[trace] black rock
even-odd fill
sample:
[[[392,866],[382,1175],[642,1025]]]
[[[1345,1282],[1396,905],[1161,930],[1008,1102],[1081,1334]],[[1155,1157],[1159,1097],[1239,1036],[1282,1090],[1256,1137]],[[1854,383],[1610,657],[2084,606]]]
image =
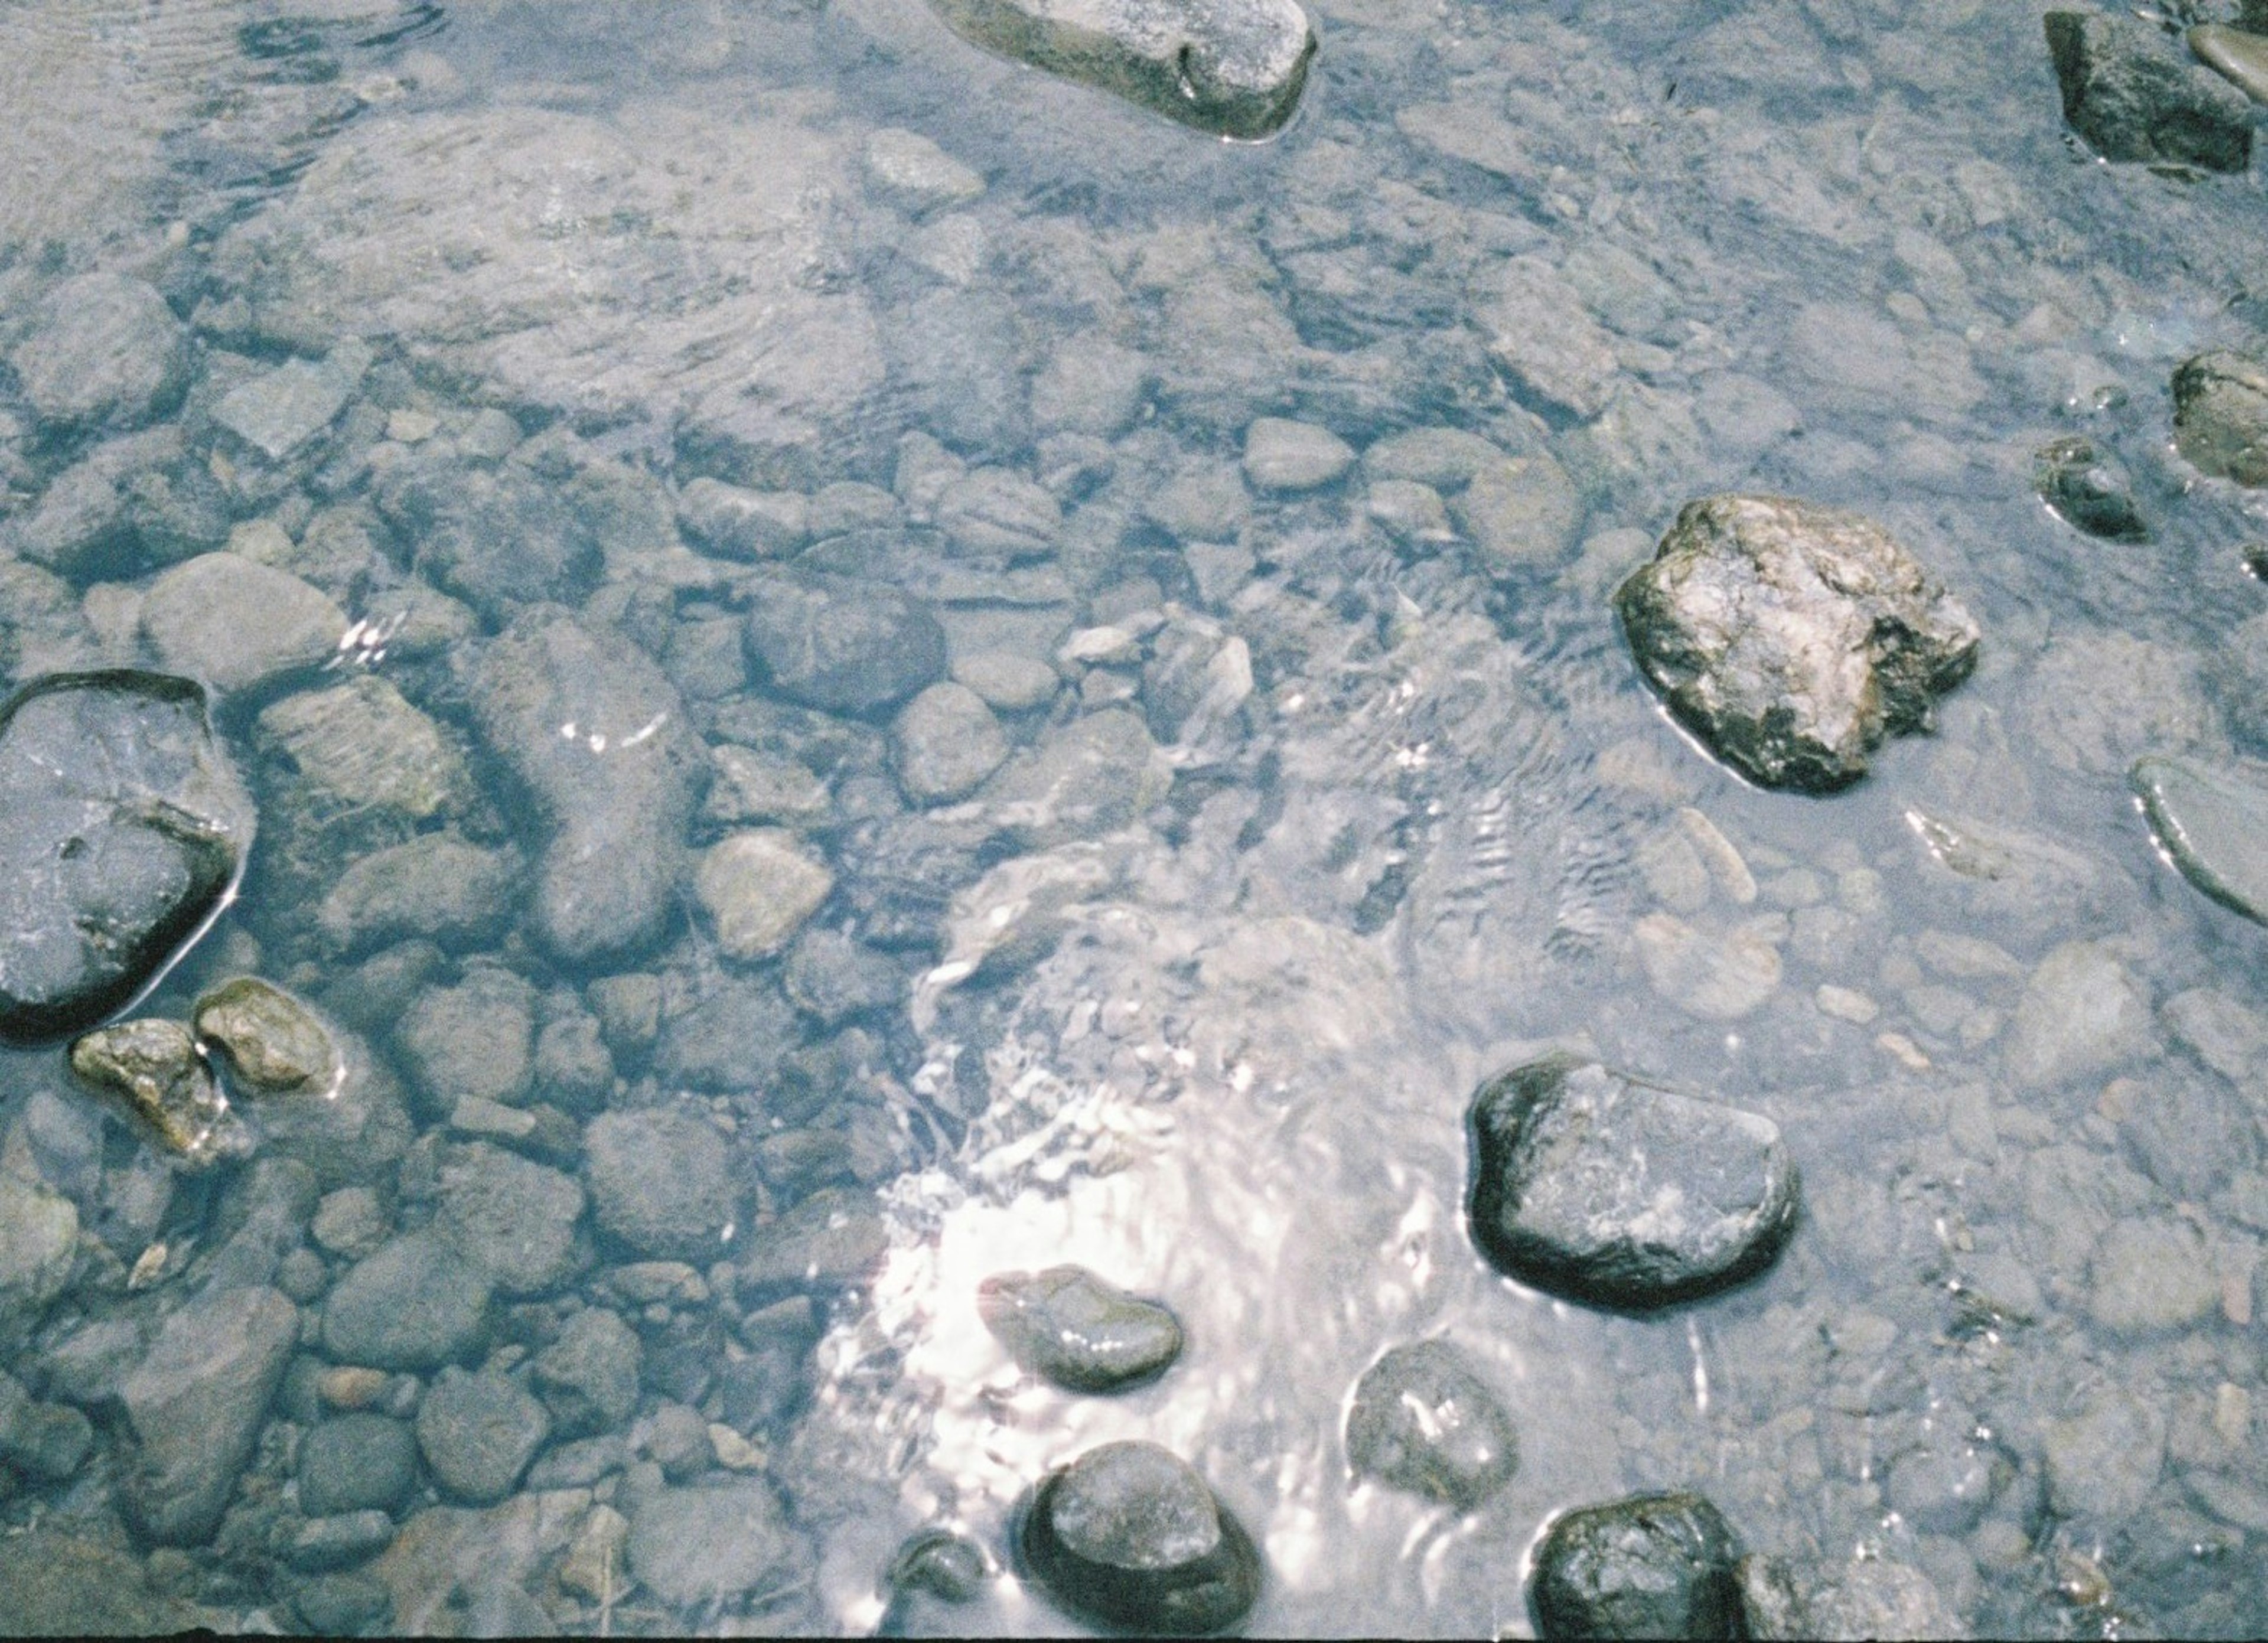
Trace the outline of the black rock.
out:
[[[1513,1476],[1518,1464],[1517,1436],[1511,1419],[1492,1391],[1475,1374],[1460,1352],[1444,1342],[1429,1339],[1391,1349],[1366,1371],[1357,1386],[1347,1421],[1346,1440],[1349,1458],[1357,1472],[1469,1511],[1500,1489]]]
[[[10,936],[0,947],[0,1042],[33,1045],[79,1032],[133,1001],[211,917],[233,884],[254,830],[254,807],[210,731],[203,688],[189,681],[147,672],[53,674],[33,682],[0,707],[0,925]]]
[[[755,583],[747,630],[747,648],[778,691],[795,701],[829,712],[868,716],[895,705],[944,675],[947,661],[944,630],[930,608],[886,586],[831,577],[767,575]]]
[[[1217,1632],[1242,1617],[1257,1597],[1263,1576],[1258,1553],[1247,1533],[1189,1465],[1156,1444],[1122,1440],[1100,1446],[1051,1473],[1039,1485],[1022,1518],[1018,1546],[1032,1574],[1057,1602],[1083,1619],[1135,1631],[1186,1635]]]
[[[1735,1571],[1740,1551],[1731,1530],[1712,1503],[1697,1495],[1683,1492],[1635,1496],[1570,1512],[1555,1521],[1536,1550],[1530,1597],[1542,1638],[1728,1639],[1741,1636],[1741,1602]]]
[[[1035,1274],[1011,1272],[987,1277],[979,1286],[978,1307],[985,1324],[1022,1367],[1077,1392],[1108,1392],[1139,1383],[1161,1374],[1181,1352],[1183,1334],[1174,1315],[1160,1304],[1138,1299],[1075,1265],[1059,1265]]]
[[[1980,634],[1972,616],[1878,524],[1854,513],[1774,496],[1716,495],[1687,505],[1661,541],[1653,559],[1633,573],[1613,596],[1634,655],[1648,681],[1681,719],[1743,773],[1767,786],[1830,792],[1864,775],[1869,755],[1889,734],[1926,728],[1934,697],[1963,680],[1974,666]]]
[[[403,1423],[373,1412],[354,1411],[321,1421],[306,1433],[298,1449],[297,1470],[301,1509],[313,1518],[374,1509],[389,1511],[399,1506],[416,1480],[417,1448],[410,1428]]]
[[[2050,508],[2072,525],[2091,535],[2113,541],[2137,542],[2146,539],[2148,532],[2133,499],[2130,477],[2117,460],[2084,435],[2070,435],[2051,441],[2034,454],[2034,487]]]
[[[2128,18],[2093,12],[2049,11],[2043,21],[2059,84],[2065,117],[2073,129],[2107,159],[2179,165],[2220,172],[2242,171],[2250,162],[2252,109],[2245,95],[2180,52],[2152,28]]]
[[[1794,1227],[1800,1183],[1774,1124],[1761,1116],[1647,1086],[1572,1055],[1554,1055],[1502,1073],[1480,1087],[1468,1113],[1472,1170],[1468,1205],[1472,1236],[1486,1258],[1508,1275],[1571,1300],[1636,1310],[1650,1309],[1715,1293],[1769,1267]]]

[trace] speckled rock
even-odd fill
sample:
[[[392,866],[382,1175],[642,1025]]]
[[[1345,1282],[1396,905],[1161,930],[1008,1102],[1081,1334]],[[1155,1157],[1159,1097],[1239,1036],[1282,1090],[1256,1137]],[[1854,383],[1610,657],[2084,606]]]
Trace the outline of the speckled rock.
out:
[[[144,1358],[123,1381],[120,1394],[138,1446],[124,1488],[125,1504],[138,1529],[150,1540],[165,1544],[195,1544],[208,1538],[217,1525],[239,1473],[247,1461],[298,1335],[298,1310],[278,1291],[256,1286],[208,1293],[166,1320]]]
[[[2058,11],[2045,13],[2043,26],[2061,91],[2064,117],[2106,159],[2184,166],[2220,172],[2242,171],[2250,162],[2250,107],[2242,92],[2185,57],[2154,29],[2128,18],[2095,12]]]
[[[484,1338],[492,1281],[486,1271],[466,1263],[452,1242],[428,1231],[400,1236],[354,1266],[331,1288],[323,1310],[323,1344],[333,1359],[344,1363],[396,1370],[428,1370],[468,1356]]]
[[[300,1440],[296,1462],[301,1509],[313,1517],[373,1509],[391,1512],[405,1499],[416,1479],[418,1454],[414,1431],[404,1422],[367,1411],[336,1415],[309,1428]]]
[[[451,1367],[443,1371],[420,1401],[416,1421],[416,1442],[436,1479],[448,1495],[475,1505],[490,1505],[509,1494],[549,1434],[549,1418],[541,1404],[505,1376],[486,1373],[472,1374]]]
[[[186,1164],[199,1168],[249,1152],[251,1141],[231,1113],[188,1028],[172,1020],[144,1019],[117,1023],[83,1035],[72,1043],[70,1059],[72,1072],[82,1083],[108,1098],[151,1139]]]
[[[2224,350],[2201,353],[2183,362],[2173,376],[2175,441],[2182,455],[2204,473],[2250,487],[2268,486],[2268,364],[2248,355]]]
[[[686,1260],[700,1267],[727,1254],[725,1236],[739,1220],[740,1194],[731,1176],[726,1140],[714,1126],[684,1110],[654,1109],[608,1112],[593,1120],[585,1131],[585,1175],[599,1227],[644,1257]]]
[[[711,1605],[767,1590],[786,1580],[801,1551],[799,1541],[789,1527],[777,1498],[768,1483],[751,1478],[716,1485],[656,1490],[640,1499],[631,1511],[628,1550],[630,1573],[659,1602],[674,1606]]]
[[[1348,1456],[1357,1472],[1469,1511],[1502,1488],[1518,1468],[1517,1434],[1508,1412],[1459,1351],[1444,1342],[1428,1339],[1390,1349],[1358,1381],[1345,1426]]]
[[[328,1029],[310,1006],[269,982],[249,976],[230,979],[200,997],[192,1021],[199,1043],[224,1057],[233,1079],[257,1094],[303,1091],[319,1094],[329,1093],[344,1071],[340,1051]]]
[[[1614,600],[1642,672],[1675,711],[1739,770],[1768,786],[1826,791],[1849,785],[1866,771],[1868,756],[1889,734],[1926,728],[1934,697],[1968,676],[1980,640],[1974,618],[1882,528],[1861,516],[1787,498],[1727,495],[1688,504],[1659,546],[1655,558],[1624,582]]]
[[[747,962],[770,957],[784,947],[832,893],[835,880],[828,867],[784,829],[760,829],[734,833],[704,851],[695,873],[694,890],[716,933],[718,948],[729,956]]]
[[[1695,1493],[1638,1495],[1569,1512],[1556,1519],[1536,1550],[1529,1596],[1543,1639],[1730,1639],[1741,1636],[1742,1617],[1735,1570],[1740,1547],[1715,1506]]]
[[[186,333],[157,289],[141,280],[113,273],[93,273],[65,281],[47,294],[39,306],[37,318],[11,360],[26,400],[40,421],[67,428],[125,428],[139,425],[177,396],[187,379],[190,363]]]
[[[1062,1264],[1036,1273],[1010,1272],[989,1276],[978,1287],[978,1308],[986,1326],[1022,1367],[1075,1391],[1108,1393],[1161,1374],[1181,1352],[1183,1331],[1171,1312],[1160,1304],[1138,1299],[1079,1267]]]
[[[1505,1072],[1480,1087],[1467,1116],[1473,1152],[1469,1206],[1473,1236],[1491,1262],[1511,1276],[1573,1300],[1642,1310],[1697,1298],[1752,1277],[1771,1264],[1793,1228],[1800,1197],[1798,1175],[1774,1124],[1760,1116],[1647,1086],[1571,1055],[1554,1055]]]
[[[891,752],[900,785],[909,801],[924,806],[962,799],[973,792],[1005,760],[1010,748],[997,719],[977,692],[961,683],[946,682],[925,689],[902,709],[891,726]]]
[[[313,667],[335,654],[348,626],[345,615],[328,596],[291,573],[226,552],[203,555],[166,572],[150,587],[142,605],[142,626],[166,667],[201,679],[224,693],[257,689],[295,672]]]
[[[1263,1575],[1258,1553],[1246,1531],[1189,1464],[1154,1443],[1123,1441],[1101,1445],[1052,1472],[1038,1485],[1023,1515],[1020,1538],[1025,1561],[1047,1593],[1077,1617],[1093,1623],[1140,1632],[1197,1635],[1221,1630],[1244,1616],[1258,1595]]]
[[[871,1194],[848,1189],[830,1188],[816,1192],[775,1219],[751,1231],[736,1276],[743,1295],[761,1295],[784,1289],[829,1290],[860,1283],[879,1267],[888,1248],[887,1229]]]

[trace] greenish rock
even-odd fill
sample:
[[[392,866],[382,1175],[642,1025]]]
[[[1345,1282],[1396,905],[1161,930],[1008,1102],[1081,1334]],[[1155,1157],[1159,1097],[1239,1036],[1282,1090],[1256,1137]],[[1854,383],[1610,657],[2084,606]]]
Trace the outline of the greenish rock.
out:
[[[196,1004],[193,1021],[197,1043],[223,1055],[236,1079],[252,1091],[263,1094],[304,1091],[329,1094],[343,1073],[343,1063],[332,1035],[311,1007],[270,983],[246,976],[227,981],[203,995]]]
[[[1518,1438],[1510,1417],[1491,1389],[1476,1374],[1462,1353],[1441,1340],[1425,1340],[1390,1349],[1366,1372],[1357,1385],[1345,1426],[1348,1456],[1357,1472],[1469,1511],[1499,1491],[1513,1476],[1518,1465]]]
[[[1166,1307],[1137,1298],[1076,1265],[1059,1265],[1037,1273],[1011,1272],[990,1276],[979,1285],[978,1308],[986,1326],[1022,1367],[1077,1392],[1109,1392],[1147,1381],[1163,1373],[1179,1355],[1184,1340],[1179,1323]]]
[[[1152,1442],[1119,1441],[1092,1448],[1042,1480],[1024,1513],[1020,1542],[1026,1562],[1043,1589],[1072,1614],[1094,1624],[1142,1632],[1196,1635],[1223,1630],[1242,1617],[1257,1598],[1263,1580],[1259,1555],[1246,1531],[1189,1463]]]
[[[2250,772],[2182,757],[2151,757],[2137,762],[2130,774],[2130,785],[2139,799],[2154,836],[2184,876],[2204,894],[2258,923],[2268,924],[2268,780],[2253,778]]]
[[[2034,486],[2044,502],[2059,517],[2090,535],[2112,541],[2136,542],[2146,540],[2149,532],[2134,502],[2131,479],[2121,462],[2085,435],[2069,435],[2052,440],[2034,453]]]
[[[2255,357],[2227,350],[2214,350],[2188,358],[2178,366],[2172,379],[2175,442],[2182,455],[2202,472],[2251,488],[2268,486],[2268,364]]]
[[[73,1073],[89,1087],[108,1098],[146,1134],[186,1164],[200,1168],[249,1151],[249,1140],[217,1087],[189,1029],[173,1020],[144,1019],[118,1023],[83,1035],[70,1045],[70,1062]]]
[[[121,1550],[48,1526],[0,1538],[0,1614],[11,1636],[149,1636],[181,1633],[212,1623],[212,1617],[152,1588],[142,1561]]]
[[[1632,1496],[1568,1512],[1555,1520],[1536,1549],[1529,1596],[1542,1639],[1731,1639],[1742,1635],[1740,1601],[1734,1577],[1739,1544],[1717,1507],[1698,1494],[1678,1492]]]

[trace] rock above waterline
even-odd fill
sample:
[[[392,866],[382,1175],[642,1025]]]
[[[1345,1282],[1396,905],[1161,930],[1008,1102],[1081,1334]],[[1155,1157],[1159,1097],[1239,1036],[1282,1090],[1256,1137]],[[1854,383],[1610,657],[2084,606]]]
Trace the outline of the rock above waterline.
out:
[[[2268,103],[2268,36],[2216,24],[2203,24],[2188,28],[2183,38],[2196,57],[2257,103]]]
[[[1108,1392],[1160,1374],[1180,1353],[1184,1337],[1172,1312],[1157,1303],[1138,1299],[1079,1266],[1059,1265],[1037,1273],[1011,1272],[990,1276],[979,1286],[978,1308],[986,1326],[1023,1368],[1077,1392]]]
[[[1216,1632],[1241,1618],[1258,1595],[1262,1573],[1258,1554],[1246,1532],[1189,1464],[1159,1446],[1140,1440],[1102,1444],[1049,1475],[1037,1487],[1021,1525],[1020,1548],[1032,1573],[1056,1601],[1083,1619],[1134,1631],[1186,1635]]]
[[[1505,1072],[1480,1087],[1467,1116],[1473,1147],[1469,1211],[1473,1237],[1488,1260],[1508,1275],[1571,1300],[1639,1311],[1712,1293],[1762,1271],[1774,1260],[1795,1224],[1800,1179],[1774,1124],[1759,1115],[1646,1086],[1576,1056],[1553,1055]]]
[[[189,1165],[200,1167],[248,1150],[248,1143],[233,1120],[188,1029],[169,1020],[144,1019],[115,1023],[83,1035],[72,1043],[69,1059],[73,1073],[85,1084],[111,1099],[168,1152]]]
[[[199,1043],[221,1051],[235,1078],[254,1093],[276,1093],[305,1089],[318,1094],[330,1094],[342,1071],[340,1052],[328,1028],[310,1007],[284,991],[256,977],[239,976],[201,996],[195,1009],[194,1024]]]
[[[1741,1635],[1740,1598],[1735,1573],[1740,1551],[1731,1530],[1712,1504],[1698,1495],[1682,1492],[1634,1496],[1566,1513],[1554,1522],[1536,1550],[1531,1598],[1542,1638],[1728,1639]]]
[[[1455,1348],[1436,1339],[1392,1348],[1366,1372],[1357,1385],[1347,1423],[1346,1440],[1349,1459],[1359,1473],[1469,1511],[1498,1491],[1513,1477],[1518,1463],[1517,1435],[1509,1415]]]
[[[1297,107],[1317,41],[1305,12],[1292,0],[930,0],[940,18],[965,38],[1015,60],[1112,92],[1174,120],[1222,136],[1251,139],[1269,136],[1285,125]]]
[[[205,691],[194,682],[164,674],[122,671],[48,676],[32,682],[0,708],[0,925],[11,937],[0,948],[0,1043],[35,1043],[68,1036],[124,1006],[205,923],[229,889],[254,831],[254,807],[207,726]]]
[[[2268,362],[2221,349],[2191,357],[2176,369],[2172,380],[2175,438],[2181,454],[2205,474],[2230,479],[2245,487],[2268,486]]]
[[[1768,786],[1830,792],[1863,776],[1870,753],[1889,734],[1926,728],[1934,696],[1965,679],[1975,662],[1980,632],[1970,614],[1879,525],[1857,514],[1784,497],[1719,494],[1688,504],[1659,545],[1655,557],[1624,581],[1613,600],[1641,670],[1677,715],[1744,774]]]
[[[2058,438],[2040,448],[2034,455],[2034,488],[2054,512],[2072,525],[2091,535],[2114,541],[2139,542],[2149,534],[2132,495],[2132,483],[2121,462],[2083,434]]]
[[[2130,785],[2139,798],[2153,832],[2185,877],[2205,895],[2253,920],[2268,925],[2268,780],[2250,779],[2233,771],[2176,756],[2139,760],[2130,772]]]
[[[2246,96],[2225,81],[2179,55],[2161,41],[2156,31],[2125,18],[2080,11],[2050,11],[2043,21],[2060,88],[2065,117],[2073,129],[2107,159],[2179,165],[2220,172],[2241,171],[2249,165],[2251,147],[2250,107]]]

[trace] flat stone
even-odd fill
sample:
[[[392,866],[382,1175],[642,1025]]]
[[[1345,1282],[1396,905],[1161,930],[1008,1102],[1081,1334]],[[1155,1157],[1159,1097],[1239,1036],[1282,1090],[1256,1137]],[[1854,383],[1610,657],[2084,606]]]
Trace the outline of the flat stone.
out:
[[[2043,1088],[2106,1072],[2122,1064],[2148,1056],[2152,1047],[2150,1001],[2146,989],[2110,951],[2096,942],[2067,942],[2051,951],[2034,972],[2012,1015],[2003,1053],[2003,1066],[2011,1083],[2023,1090]]]
[[[1524,254],[1507,259],[1495,276],[1494,290],[1483,302],[1479,315],[1488,333],[1490,354],[1506,368],[1526,397],[1564,413],[1588,420],[1604,410],[1618,367],[1611,345],[1567,277],[1543,255]]]
[[[1300,493],[1329,485],[1343,476],[1356,460],[1352,448],[1329,430],[1316,425],[1275,417],[1256,419],[1246,430],[1243,464],[1248,481],[1262,490]]]
[[[862,1191],[831,1187],[815,1193],[770,1222],[752,1231],[736,1275],[742,1295],[759,1295],[783,1289],[825,1290],[850,1286],[868,1278],[880,1266],[889,1245],[887,1229],[872,1196]]]
[[[464,800],[471,785],[461,755],[431,718],[409,702],[391,682],[376,674],[360,674],[342,683],[289,696],[263,709],[256,723],[262,740],[290,763],[298,791],[310,807],[325,814],[385,812],[410,822],[423,822]]]
[[[1112,1391],[1153,1379],[1172,1364],[1182,1348],[1182,1330],[1171,1312],[1160,1304],[1138,1299],[1079,1267],[1063,1264],[1037,1273],[1011,1272],[990,1276],[978,1286],[978,1309],[987,1327],[1022,1367],[1072,1390],[1094,1393]]]
[[[2268,486],[2268,365],[2251,356],[2221,349],[2193,356],[2178,365],[2172,380],[2175,441],[2182,455],[2202,472],[2249,487]]]
[[[2154,834],[2184,876],[2204,894],[2258,923],[2268,924],[2268,781],[2246,768],[2210,765],[2182,757],[2152,757],[2136,763],[2130,774],[2130,785],[2139,798]]]
[[[2235,87],[2172,51],[2157,30],[2126,18],[2094,12],[2058,11],[2047,12],[2042,20],[2061,91],[2064,114],[2070,126],[2106,159],[2186,166],[2215,172],[2241,172],[2250,163],[2250,104]]]
[[[335,955],[351,956],[384,943],[421,938],[451,947],[471,947],[495,934],[514,910],[514,894],[520,881],[520,863],[509,851],[484,849],[446,833],[426,834],[355,860],[342,873],[316,910],[316,926]]]
[[[142,626],[166,668],[200,678],[223,693],[255,689],[294,672],[318,666],[335,654],[348,625],[346,617],[329,596],[296,576],[226,551],[201,556],[167,571],[151,586],[142,605]]]
[[[1049,704],[1061,690],[1062,680],[1054,668],[1042,659],[995,649],[955,659],[952,667],[953,679],[975,692],[989,706],[998,711],[1025,712]]]
[[[696,895],[716,931],[718,947],[726,955],[747,962],[770,957],[783,948],[833,892],[834,876],[824,864],[808,853],[791,832],[765,828],[734,833],[703,852],[693,880]]]
[[[2159,1481],[2165,1462],[2167,1423],[2163,1411],[2152,1402],[2121,1386],[2099,1385],[2086,1395],[2071,1415],[2048,1422],[2042,1448],[2049,1507],[2061,1517],[2080,1519],[2106,1527],[2130,1521],[2142,1508]]]
[[[808,541],[808,499],[798,491],[756,491],[705,476],[688,482],[679,497],[677,517],[683,528],[713,553],[750,561],[777,559],[793,553]]]
[[[294,359],[232,388],[214,409],[213,420],[273,461],[283,461],[313,440],[334,422],[358,387],[374,357],[367,344],[350,338],[332,348],[320,360]]]
[[[204,690],[186,680],[152,674],[52,674],[26,685],[0,708],[0,925],[11,933],[0,955],[0,1042],[25,1044],[64,1038],[125,1006],[207,922],[233,882],[254,832],[254,807],[208,728]]]
[[[333,1358],[349,1364],[394,1370],[429,1370],[468,1356],[484,1339],[492,1280],[486,1270],[466,1263],[450,1241],[427,1231],[398,1237],[348,1271],[329,1291],[323,1311],[323,1345]]]
[[[631,1510],[628,1544],[630,1571],[659,1602],[679,1608],[720,1604],[749,1595],[762,1595],[785,1581],[802,1550],[770,1484],[755,1479],[740,1479],[725,1484],[688,1488],[663,1488],[644,1495]]]
[[[1467,1117],[1475,1146],[1469,1205],[1473,1237],[1493,1264],[1513,1277],[1575,1300],[1642,1311],[1697,1298],[1752,1277],[1772,1264],[1793,1227],[1800,1193],[1798,1175],[1774,1124],[1757,1115],[1646,1086],[1572,1056],[1555,1055],[1502,1073],[1477,1091]]]
[[[939,17],[965,38],[1008,57],[1109,92],[1166,116],[1217,135],[1249,139],[1268,136],[1285,124],[1297,107],[1317,41],[1307,18],[1293,0],[931,0]]]
[[[299,1523],[285,1541],[281,1551],[284,1562],[295,1571],[310,1573],[334,1571],[363,1563],[384,1550],[394,1536],[395,1524],[388,1513],[375,1507],[326,1516],[311,1517]]]
[[[239,1473],[249,1459],[269,1407],[298,1336],[298,1308],[273,1288],[254,1286],[209,1293],[166,1320],[143,1360],[122,1381],[120,1395],[139,1446],[123,1491],[128,1512],[146,1538],[165,1544],[196,1544],[209,1538],[220,1520]]]
[[[983,698],[966,685],[946,681],[930,687],[908,704],[892,724],[891,749],[900,785],[912,803],[925,805],[953,801],[972,793],[1007,757],[1010,744]]]
[[[1633,946],[1651,986],[1657,993],[1692,1016],[1709,1020],[1733,1020],[1760,1008],[1778,991],[1783,974],[1782,960],[1774,936],[1785,929],[1784,922],[1771,914],[1715,934],[1668,914],[1656,912],[1640,919],[1633,928]]]
[[[1347,1451],[1355,1471],[1469,1512],[1500,1490],[1517,1470],[1519,1451],[1515,1427],[1495,1393],[1475,1373],[1464,1355],[1443,1341],[1426,1340],[1393,1348],[1381,1357],[1358,1381],[1345,1426]]]
[[[585,1174],[599,1227],[644,1257],[681,1259],[701,1266],[722,1257],[727,1248],[723,1241],[740,1219],[740,1195],[731,1176],[727,1144],[714,1126],[688,1113],[666,1108],[602,1113],[585,1131]]]
[[[783,696],[823,711],[864,716],[894,706],[944,675],[947,661],[944,630],[930,608],[892,589],[834,577],[776,576],[754,585],[747,631],[747,649]]]
[[[114,273],[93,273],[66,280],[48,293],[11,360],[26,401],[41,422],[68,428],[122,429],[140,425],[176,397],[188,379],[190,364],[186,333],[158,291],[146,282]]]
[[[1250,1537],[1191,1467],[1170,1452],[1152,1443],[1121,1440],[1092,1448],[1041,1481],[1023,1517],[1020,1547],[1037,1583],[1056,1601],[1084,1621],[1146,1632],[1197,1636],[1225,1628],[1246,1614],[1259,1594],[1263,1566]]]
[[[1712,1503],[1694,1493],[1676,1492],[1633,1496],[1565,1513],[1555,1520],[1536,1549],[1529,1596],[1543,1639],[1732,1639],[1742,1636],[1742,1617],[1735,1568],[1741,1552],[1732,1531]]]
[[[1000,467],[980,467],[947,483],[935,507],[937,524],[954,547],[967,554],[1020,562],[1051,557],[1057,551],[1063,527],[1062,510],[1053,495],[1030,480]]]
[[[492,963],[468,964],[459,984],[426,991],[400,1018],[393,1036],[402,1065],[430,1109],[445,1113],[467,1096],[512,1106],[526,1099],[532,1091],[537,998],[533,986],[516,972]]]
[[[420,1401],[416,1421],[416,1444],[437,1480],[449,1495],[473,1505],[492,1505],[510,1494],[549,1434],[549,1417],[541,1403],[504,1376],[445,1369]]]
[[[251,1145],[218,1089],[188,1028],[171,1020],[147,1019],[114,1023],[75,1040],[70,1056],[72,1072],[84,1084],[109,1098],[145,1134],[183,1163],[200,1168],[247,1153]]]
[[[1973,617],[1882,528],[1859,515],[1783,497],[1724,495],[1688,504],[1660,542],[1654,559],[1624,582],[1614,600],[1642,672],[1675,712],[1741,771],[1767,786],[1828,792],[1863,775],[1870,754],[1889,734],[1926,728],[1934,696],[1963,680],[1974,665],[1980,635]]]

